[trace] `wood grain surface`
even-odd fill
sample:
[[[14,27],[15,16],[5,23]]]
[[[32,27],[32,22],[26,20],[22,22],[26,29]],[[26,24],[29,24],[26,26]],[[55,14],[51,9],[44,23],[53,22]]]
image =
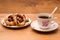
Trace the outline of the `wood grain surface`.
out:
[[[57,6],[58,7],[58,11],[55,13],[60,13],[60,0],[0,0],[0,13],[38,13],[45,12],[43,13],[47,12],[45,13],[51,13],[53,9]]]
[[[60,0],[0,0],[0,40],[60,40]],[[18,13],[22,14],[22,13],[26,15],[27,17],[31,18],[32,22],[37,19],[36,16],[37,14],[42,13],[51,13],[56,6],[58,7],[58,10],[55,12],[54,17],[56,17],[58,18],[54,20],[58,23],[59,27],[58,30],[56,30],[52,32],[47,33],[43,33],[32,30],[31,26],[25,27],[27,28],[15,30],[6,28],[1,25],[1,21],[3,17],[4,19],[6,15],[7,16],[9,14],[14,14]]]
[[[9,14],[0,14],[0,40],[60,40],[60,18],[60,14],[54,14],[54,17],[57,17],[57,19],[55,19],[55,22],[57,22],[59,26],[59,28],[56,30],[51,32],[45,33],[39,32],[32,30],[31,26],[29,26],[25,28],[21,29],[17,29],[17,30],[5,28],[5,27],[1,25],[1,22],[2,18],[6,18],[4,17],[8,15]],[[38,14],[24,14],[32,20],[32,22],[35,20],[37,20],[36,15]]]

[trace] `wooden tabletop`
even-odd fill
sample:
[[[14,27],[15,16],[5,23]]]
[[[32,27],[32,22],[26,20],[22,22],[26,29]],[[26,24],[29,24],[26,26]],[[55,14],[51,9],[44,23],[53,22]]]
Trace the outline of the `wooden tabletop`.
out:
[[[4,19],[6,15],[9,15],[7,14],[0,14],[0,40],[60,40],[60,14],[54,14],[54,17],[57,17],[57,19],[55,19],[55,22],[57,22],[59,26],[58,30],[56,30],[52,32],[47,33],[43,33],[32,30],[31,26],[29,26],[25,28],[21,29],[17,29],[17,30],[5,28],[5,27],[1,25],[1,21],[3,17]],[[32,20],[32,22],[37,19],[36,16],[38,14],[24,14]]]
[[[56,11],[56,13],[60,13],[60,0],[0,0],[0,13],[18,13],[16,12],[21,13],[39,13],[43,12],[46,13],[44,12],[51,13],[53,9],[57,6],[58,7],[58,11]]]
[[[60,0],[0,0],[0,40],[60,40]],[[13,14],[20,13],[21,14],[22,13],[26,15],[27,17],[31,18],[32,22],[37,19],[36,16],[37,14],[42,13],[51,13],[56,6],[58,7],[58,10],[55,12],[54,17],[56,17],[58,18],[54,20],[58,23],[59,27],[58,30],[48,33],[45,33],[37,32],[33,30],[32,30],[31,26],[29,26],[23,29],[15,30],[6,28],[1,25],[1,22],[2,18],[3,18],[7,15],[12,13]]]

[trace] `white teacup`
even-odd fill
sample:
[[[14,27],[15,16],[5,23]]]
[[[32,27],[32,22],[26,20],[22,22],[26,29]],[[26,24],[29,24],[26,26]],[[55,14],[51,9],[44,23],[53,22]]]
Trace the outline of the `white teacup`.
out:
[[[52,14],[46,13],[41,13],[37,16],[38,18],[38,22],[40,26],[41,24],[40,28],[45,29],[46,29],[50,27],[51,27],[51,21],[54,19],[52,15],[51,17],[48,16]]]

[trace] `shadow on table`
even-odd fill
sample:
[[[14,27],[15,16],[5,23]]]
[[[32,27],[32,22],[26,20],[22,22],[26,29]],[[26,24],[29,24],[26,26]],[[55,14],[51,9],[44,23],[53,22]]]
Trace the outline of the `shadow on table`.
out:
[[[49,34],[53,34],[58,32],[58,29],[54,30],[55,31],[45,32],[37,31],[33,29],[31,30],[34,31],[36,33],[40,34],[44,34],[48,35]]]

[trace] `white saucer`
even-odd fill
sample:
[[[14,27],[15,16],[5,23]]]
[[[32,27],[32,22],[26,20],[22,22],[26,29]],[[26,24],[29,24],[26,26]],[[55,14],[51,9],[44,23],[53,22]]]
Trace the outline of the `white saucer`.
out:
[[[38,25],[38,21],[36,20],[32,22],[31,25],[32,29],[43,32],[48,32],[56,30],[58,28],[58,24],[54,21],[51,22],[51,27],[47,29],[41,29],[40,26],[42,25]]]
[[[4,20],[4,18],[1,22],[2,25],[9,28],[22,28],[19,26],[7,26],[7,25]],[[25,27],[31,24],[31,19],[29,18],[28,17],[29,21],[22,27]]]

